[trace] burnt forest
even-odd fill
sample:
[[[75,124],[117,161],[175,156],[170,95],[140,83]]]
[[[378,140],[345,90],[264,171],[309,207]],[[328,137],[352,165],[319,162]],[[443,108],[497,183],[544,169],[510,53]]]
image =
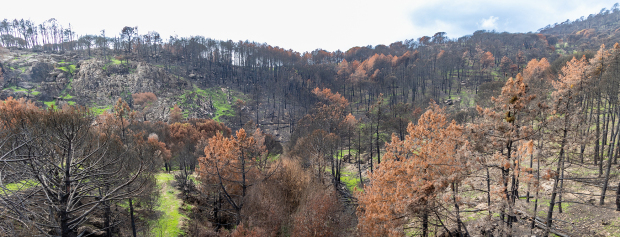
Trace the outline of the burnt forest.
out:
[[[154,31],[142,32],[137,25],[95,35],[76,33],[69,23],[51,19],[41,22],[22,19],[3,19],[0,26],[0,236],[110,237],[115,236],[553,236],[620,236],[620,10],[617,3],[613,8],[573,20],[556,23],[526,34],[479,30],[458,38],[449,38],[445,32],[392,43],[354,47],[332,52],[320,49],[304,53],[252,41],[219,40],[200,36],[167,38]]]

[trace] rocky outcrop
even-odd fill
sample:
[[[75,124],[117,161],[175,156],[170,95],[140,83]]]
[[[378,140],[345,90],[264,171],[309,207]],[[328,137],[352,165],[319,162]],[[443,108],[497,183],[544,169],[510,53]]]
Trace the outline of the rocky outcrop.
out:
[[[82,57],[73,53],[35,53],[27,51],[10,51],[0,55],[0,66],[5,70],[2,74],[5,80],[1,81],[0,99],[11,97],[20,98],[25,97],[41,103],[55,101],[57,105],[72,103],[87,106],[107,107],[115,104],[119,97],[128,102],[132,106],[132,94],[147,92],[153,92],[159,100],[145,108],[133,108],[142,112],[142,116],[148,120],[160,120],[167,121],[171,109],[175,104],[179,104],[186,113],[193,117],[212,118],[216,110],[211,99],[200,95],[194,95],[182,105],[180,96],[194,91],[194,85],[187,79],[167,73],[164,69],[142,62],[134,62],[118,64],[100,58],[92,59]],[[189,78],[195,78],[200,76],[189,74]]]
[[[52,64],[43,62],[37,62],[32,66],[31,70],[31,74],[30,77],[32,82],[39,82],[46,81],[46,79],[50,78],[50,72],[54,71],[54,67]]]
[[[134,69],[130,67],[129,71],[133,71],[133,73],[120,74],[108,73],[108,66],[111,71],[119,71],[111,69],[122,65],[106,65],[103,61],[95,60],[82,61],[78,71],[75,75],[72,84],[72,95],[82,97],[90,98],[100,102],[112,103],[120,96],[127,94],[150,92],[161,95],[166,93],[191,88],[187,82],[165,73],[163,69],[149,65],[145,63],[137,63]]]

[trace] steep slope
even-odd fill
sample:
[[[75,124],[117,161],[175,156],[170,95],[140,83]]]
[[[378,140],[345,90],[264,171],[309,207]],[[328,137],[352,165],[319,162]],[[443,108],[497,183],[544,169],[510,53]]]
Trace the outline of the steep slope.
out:
[[[217,90],[213,93],[207,93],[196,85],[184,78],[167,73],[164,69],[144,62],[121,61],[114,59],[90,58],[77,55],[73,53],[61,54],[35,53],[27,51],[13,50],[4,50],[0,56],[0,64],[3,74],[2,87],[6,87],[0,94],[1,100],[9,97],[20,98],[24,97],[36,101],[40,105],[52,105],[61,106],[65,104],[75,105],[76,104],[93,108],[95,113],[101,113],[105,110],[110,110],[118,98],[125,100],[133,107],[132,95],[137,93],[152,92],[157,96],[158,100],[153,104],[135,109],[144,114],[140,115],[148,120],[167,120],[170,110],[176,103],[185,111],[185,116],[208,118],[219,117],[226,113],[215,108],[213,98],[219,98],[228,90]],[[232,97],[225,101],[215,101],[222,104],[228,104],[227,109],[220,105],[221,110],[228,110],[232,101]]]

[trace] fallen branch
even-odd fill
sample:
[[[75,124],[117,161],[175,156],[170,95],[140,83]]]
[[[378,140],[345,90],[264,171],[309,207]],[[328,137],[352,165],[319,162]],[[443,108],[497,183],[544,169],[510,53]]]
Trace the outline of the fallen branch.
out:
[[[547,229],[546,221],[539,217],[536,217],[535,220],[535,226],[540,229],[545,230]],[[526,212],[516,209],[514,210],[522,216],[522,219],[526,219],[530,221],[532,220],[532,217],[527,214]],[[552,228],[549,228],[550,232],[558,236],[563,237],[570,237],[569,235],[559,232],[560,231]]]

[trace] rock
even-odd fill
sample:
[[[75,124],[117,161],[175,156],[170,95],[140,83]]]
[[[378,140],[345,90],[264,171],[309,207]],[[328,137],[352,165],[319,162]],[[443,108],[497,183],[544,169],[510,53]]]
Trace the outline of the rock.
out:
[[[13,96],[15,99],[27,97],[27,93],[24,91],[15,91]]]
[[[20,76],[21,80],[26,81],[31,81],[31,75],[27,73],[24,73],[20,74]]]
[[[369,155],[367,154],[363,154],[361,157],[360,161],[362,164],[366,164],[369,160]]]
[[[351,162],[351,159],[353,157],[349,154],[347,154],[343,156],[343,160],[346,162]]]
[[[36,62],[32,67],[31,74],[31,81],[36,82],[40,82],[45,80],[48,76],[54,69],[52,65],[47,63],[40,62]]]
[[[553,187],[553,182],[555,181],[551,180],[546,182],[541,182],[541,186],[545,192],[551,192],[551,191]]]
[[[63,73],[59,73],[57,76],[57,78],[64,78],[65,76],[65,74]]]
[[[28,82],[19,82],[18,84],[18,88],[19,87],[26,89],[31,89],[34,87]]]

